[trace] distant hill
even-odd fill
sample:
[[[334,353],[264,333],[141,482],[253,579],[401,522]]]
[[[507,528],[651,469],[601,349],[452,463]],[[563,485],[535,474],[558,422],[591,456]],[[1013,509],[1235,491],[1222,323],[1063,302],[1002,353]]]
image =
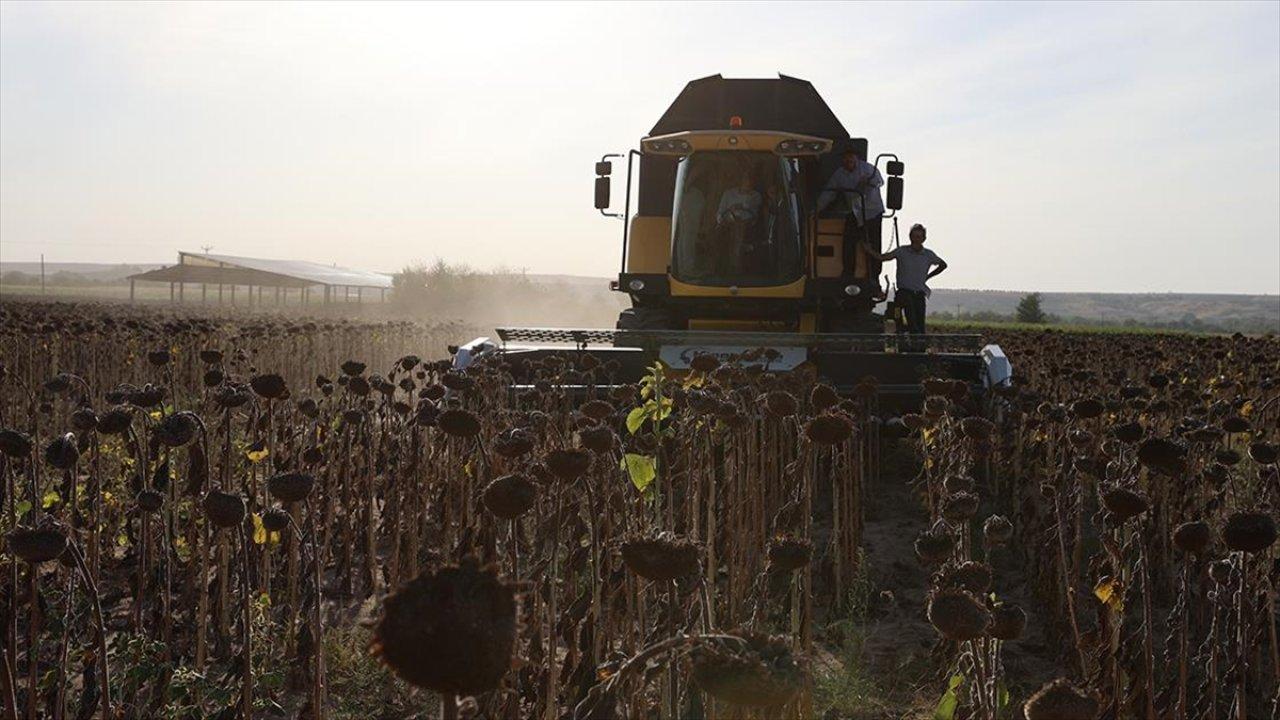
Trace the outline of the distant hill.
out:
[[[162,264],[115,264],[93,263],[45,263],[46,280],[58,273],[67,273],[81,276],[83,280],[102,283],[122,281],[130,275],[162,267]],[[39,278],[41,270],[40,262],[4,262],[0,261],[0,274],[18,272]]]
[[[1041,293],[1044,312],[1062,319],[1093,323],[1178,323],[1226,326],[1246,325],[1261,330],[1271,329],[1280,333],[1280,295],[1256,295],[1166,293]],[[964,316],[982,314],[1012,315],[1018,302],[1027,292],[956,289],[940,289],[933,290],[929,305],[931,312]]]

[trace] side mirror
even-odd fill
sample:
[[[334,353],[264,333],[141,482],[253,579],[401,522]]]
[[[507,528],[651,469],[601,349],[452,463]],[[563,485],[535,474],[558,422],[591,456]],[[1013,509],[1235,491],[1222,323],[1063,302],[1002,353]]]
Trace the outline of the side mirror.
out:
[[[597,176],[607,176],[611,174],[611,162],[607,161],[602,161],[595,163],[595,172]]]
[[[892,210],[900,210],[903,206],[903,197],[904,183],[903,178],[894,176],[887,179],[886,202],[886,206]]]
[[[905,168],[903,161],[894,160],[886,162],[886,172],[891,176],[903,176]]]
[[[610,192],[611,188],[610,177],[606,176],[602,176],[595,179],[594,198],[595,208],[599,210],[607,210],[610,205]]]

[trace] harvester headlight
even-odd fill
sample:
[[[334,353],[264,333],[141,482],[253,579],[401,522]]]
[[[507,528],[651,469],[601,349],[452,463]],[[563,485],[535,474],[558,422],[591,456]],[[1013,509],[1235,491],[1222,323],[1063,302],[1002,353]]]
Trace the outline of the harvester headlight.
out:
[[[628,286],[631,291],[638,292],[643,290],[646,286],[645,282],[640,279],[633,279],[629,281]]]
[[[686,141],[681,139],[660,139],[658,140],[648,140],[643,143],[645,150],[651,152],[665,154],[678,154],[682,155],[689,154],[692,149],[691,145]]]
[[[782,155],[795,155],[803,153],[820,153],[826,149],[826,143],[819,141],[808,141],[796,139],[787,139],[778,143],[775,149],[775,152]]]
[[[853,284],[845,286],[844,290],[845,294],[849,296],[857,296],[860,292],[860,286]]]

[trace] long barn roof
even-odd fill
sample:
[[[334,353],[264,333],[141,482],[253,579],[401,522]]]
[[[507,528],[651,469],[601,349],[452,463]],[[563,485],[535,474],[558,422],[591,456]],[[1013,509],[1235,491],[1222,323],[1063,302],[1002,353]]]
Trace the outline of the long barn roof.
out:
[[[131,280],[182,282],[216,282],[292,286],[316,285],[380,288],[392,288],[392,277],[385,274],[326,265],[302,260],[281,260],[181,251],[177,265],[130,276]],[[228,279],[219,279],[224,274]]]

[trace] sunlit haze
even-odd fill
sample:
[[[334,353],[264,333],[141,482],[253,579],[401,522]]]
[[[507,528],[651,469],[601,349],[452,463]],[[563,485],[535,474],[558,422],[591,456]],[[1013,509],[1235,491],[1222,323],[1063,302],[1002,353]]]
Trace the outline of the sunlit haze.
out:
[[[0,2],[0,260],[171,263],[179,249],[310,260],[384,271],[438,258],[473,265],[604,277],[618,271],[622,224],[592,210],[592,164],[601,154],[633,148],[689,80],[717,73],[730,77],[775,77],[778,72],[810,80],[853,135],[869,137],[872,152],[894,151],[907,163],[904,222],[929,225],[929,244],[951,265],[940,286],[1055,291],[1280,293],[1280,4],[740,4],[92,4]]]

